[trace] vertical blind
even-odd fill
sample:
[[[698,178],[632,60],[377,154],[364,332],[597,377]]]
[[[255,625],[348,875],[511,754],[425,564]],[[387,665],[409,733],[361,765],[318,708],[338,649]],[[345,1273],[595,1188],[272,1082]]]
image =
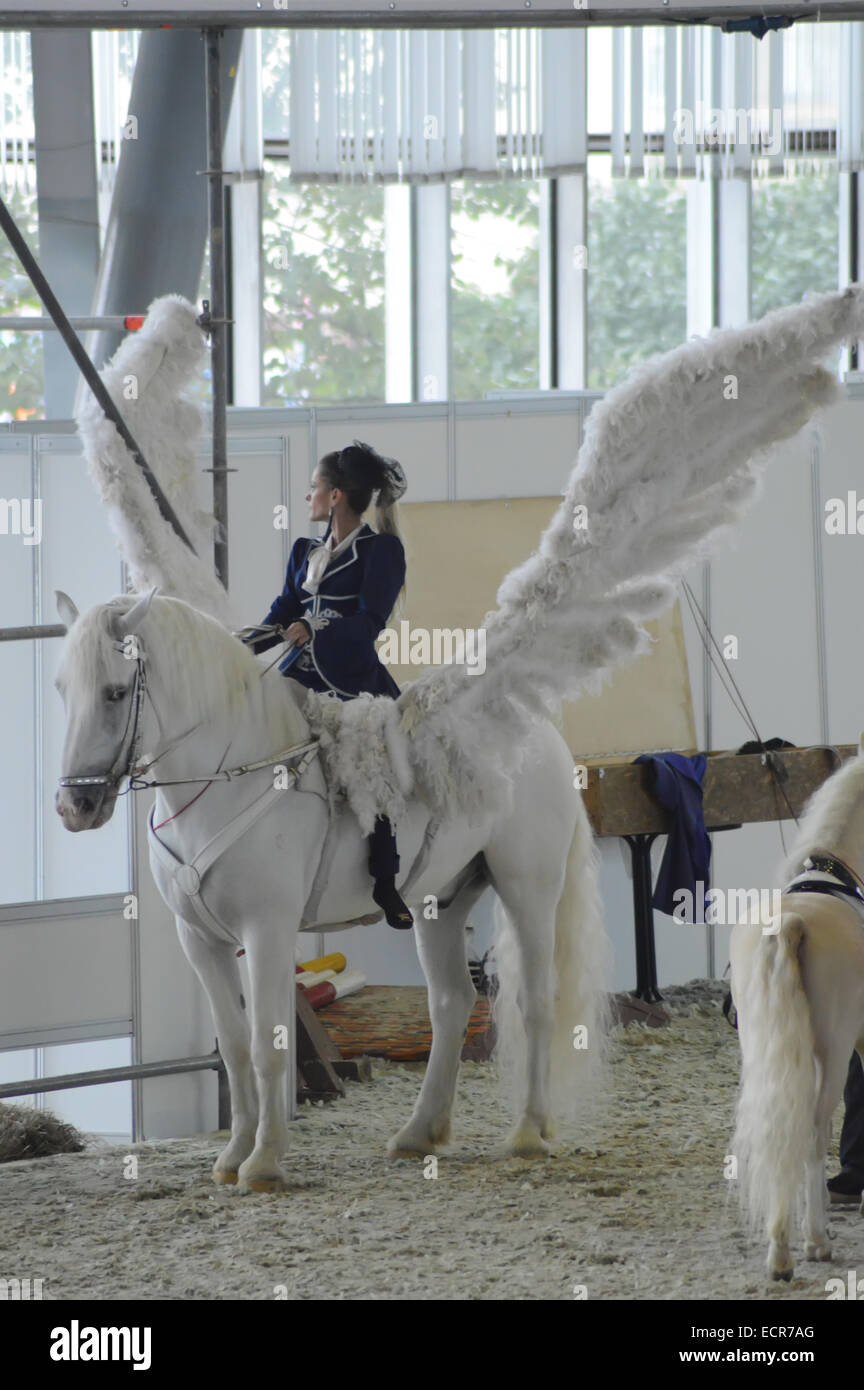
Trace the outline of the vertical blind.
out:
[[[469,173],[535,177],[556,172],[584,171],[587,149],[585,110],[586,30],[566,30],[372,31],[303,29],[292,32],[289,74],[289,141],[292,178],[299,181],[434,181]]]
[[[0,36],[0,189],[7,198],[17,189],[36,192],[34,114],[29,32],[1,31]],[[96,144],[99,187],[104,190],[112,187],[122,144],[124,124],[127,118],[132,77],[140,39],[139,31],[94,31],[92,38],[94,97],[94,137]]]
[[[305,30],[292,33],[289,70],[289,151],[293,178],[298,181],[431,181],[470,173],[504,178],[584,171],[589,144],[599,150],[607,140],[616,177],[641,177],[646,171],[646,156],[656,156],[650,170],[671,177],[740,177],[810,173],[836,159],[842,171],[861,168],[864,157],[864,30],[859,22],[805,23],[763,38],[695,26],[594,29],[375,32]],[[603,118],[591,119],[595,91],[606,88]]]
[[[0,183],[4,197],[9,197],[18,189],[35,190],[35,143],[29,33],[3,30],[0,34]]]
[[[281,81],[288,87],[287,130],[292,177],[298,181],[430,181],[470,175],[531,178],[585,170],[588,148],[610,150],[614,175],[637,178],[648,170],[672,177],[749,177],[754,174],[807,174],[835,162],[842,173],[864,169],[864,23],[803,23],[758,39],[705,26],[441,31],[293,30]],[[34,133],[29,34],[3,30],[0,34],[0,186],[7,197],[16,187],[35,191]],[[139,35],[134,31],[93,34],[95,131],[101,189],[111,188],[119,156]]]

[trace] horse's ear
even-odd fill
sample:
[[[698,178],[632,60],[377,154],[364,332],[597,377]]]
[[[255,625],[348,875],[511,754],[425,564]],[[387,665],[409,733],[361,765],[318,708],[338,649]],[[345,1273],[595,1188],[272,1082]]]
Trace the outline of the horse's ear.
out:
[[[116,636],[121,639],[137,631],[146,615],[157,590],[157,585],[150,592],[139,599],[132,608],[125,613],[117,614],[113,622],[113,629]]]
[[[55,600],[58,614],[67,629],[70,629],[79,616],[79,611],[70,597],[63,591],[55,590]]]

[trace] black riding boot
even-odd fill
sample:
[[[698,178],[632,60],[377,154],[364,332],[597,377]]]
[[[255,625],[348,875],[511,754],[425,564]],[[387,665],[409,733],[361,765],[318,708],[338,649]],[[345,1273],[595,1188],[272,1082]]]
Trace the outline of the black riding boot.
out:
[[[372,834],[368,837],[369,849],[368,868],[375,882],[372,894],[375,902],[383,908],[389,925],[398,929],[410,929],[413,925],[412,915],[400,896],[395,885],[395,878],[400,864],[395,837],[388,817],[378,816]]]

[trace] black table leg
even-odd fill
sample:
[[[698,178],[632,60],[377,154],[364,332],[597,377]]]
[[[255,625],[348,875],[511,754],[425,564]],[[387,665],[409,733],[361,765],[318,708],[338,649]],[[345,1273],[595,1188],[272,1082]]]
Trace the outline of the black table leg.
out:
[[[637,986],[631,993],[649,1004],[663,999],[658,989],[652,902],[652,871],[650,849],[658,834],[643,833],[623,836],[630,847],[632,868]]]

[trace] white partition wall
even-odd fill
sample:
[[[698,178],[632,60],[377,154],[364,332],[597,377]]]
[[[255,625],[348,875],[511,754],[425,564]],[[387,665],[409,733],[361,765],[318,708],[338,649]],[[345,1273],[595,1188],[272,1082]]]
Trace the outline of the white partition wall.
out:
[[[35,651],[31,643],[7,643],[0,645],[0,689],[3,693],[4,718],[0,723],[0,763],[8,787],[15,787],[15,817],[4,817],[4,833],[0,838],[0,882],[4,901],[30,900],[37,893],[37,849],[41,836],[37,832],[37,790],[34,769],[36,762],[37,714],[33,697]],[[38,561],[37,547],[26,544],[24,536],[0,535],[0,594],[2,598],[3,626],[29,625],[35,621],[35,577]],[[34,499],[31,439],[0,435],[0,491],[5,501]]]
[[[130,852],[130,834],[138,836],[150,801],[145,795],[130,819],[128,798],[120,798],[110,823],[95,831],[72,836],[53,811],[65,724],[61,700],[53,685],[62,645],[58,639],[0,643],[0,687],[5,695],[2,746],[4,778],[15,795],[7,801],[0,844],[0,1053],[16,1054],[29,1069],[7,1081],[57,1071],[61,1064],[53,1048],[63,1043],[62,1068],[73,1071],[128,1063],[131,1039],[136,1060],[157,1060],[212,1051],[214,1033],[197,985],[177,944],[173,919],[156,894],[145,862]],[[1,626],[57,623],[54,589],[66,589],[82,611],[123,591],[122,565],[103,510],[87,475],[79,443],[67,426],[50,425],[44,433],[0,434],[0,491],[4,499],[37,499],[41,504],[41,538],[30,546],[20,534],[0,533]],[[216,1123],[216,1079],[212,1072],[137,1084],[134,1101],[138,1134],[152,1136],[197,1132]],[[44,1098],[58,1113],[93,1113],[75,1091]],[[132,1099],[130,1083],[116,1083],[107,1128],[118,1130],[117,1091],[126,1096],[127,1129],[132,1130]],[[100,1057],[94,1061],[91,1043],[101,1039]]]
[[[828,536],[825,527],[825,502],[832,497],[846,498],[860,477],[860,439],[864,416],[864,401],[850,385],[845,399],[780,448],[768,472],[764,493],[737,533],[736,544],[688,577],[700,601],[707,596],[709,617],[717,640],[738,638],[738,656],[724,663],[737,680],[762,738],[782,737],[796,744],[855,743],[864,724],[864,669],[859,647],[848,638],[856,626],[855,610],[864,572],[860,535]],[[713,884],[718,887],[777,887],[775,872],[795,831],[794,821],[761,823],[713,835]],[[694,625],[685,610],[685,629],[700,747],[734,749],[754,736],[733,706],[713,669],[705,682],[705,659]],[[679,927],[656,913],[659,978],[669,980],[693,932],[704,936],[710,966],[721,975],[728,960],[728,928],[715,927],[713,956],[710,952],[708,928]]]

